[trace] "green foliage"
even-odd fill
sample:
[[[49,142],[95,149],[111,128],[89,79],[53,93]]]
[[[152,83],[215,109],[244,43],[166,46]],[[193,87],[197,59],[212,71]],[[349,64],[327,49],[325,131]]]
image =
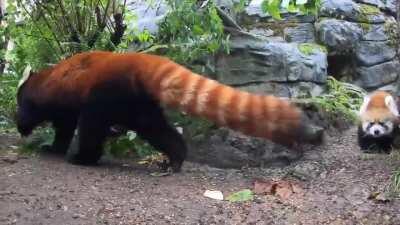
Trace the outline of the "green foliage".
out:
[[[3,74],[5,75],[0,75],[0,129],[10,128],[13,125],[14,121],[12,120],[15,110],[16,106],[15,97],[16,96],[18,79],[10,74]]]
[[[211,132],[217,128],[216,124],[206,119],[198,117],[194,117],[175,110],[167,110],[166,113],[167,118],[168,117],[169,121],[174,121],[173,125],[180,128],[184,129],[185,133],[185,135],[193,141],[201,141],[206,139],[210,136]]]
[[[327,88],[328,88],[327,93],[320,96],[314,97],[310,100],[319,108],[329,113],[330,116],[334,118],[334,117],[343,116],[350,121],[354,121],[358,118],[356,113],[362,104],[363,96],[367,93],[357,86],[342,82],[338,81],[332,77],[328,77]]]
[[[206,5],[200,6],[198,5],[196,0],[167,0],[168,3],[172,9],[162,22],[160,24],[160,30],[156,40],[158,44],[167,46],[164,53],[165,54],[176,61],[182,63],[188,63],[203,56],[217,52],[220,48],[222,46],[226,45],[226,38],[223,32],[223,26],[222,21],[218,15],[216,7],[213,1],[208,1]]]
[[[394,192],[399,193],[400,193],[400,168],[394,172],[392,176],[392,182],[391,184]]]
[[[320,5],[320,0],[264,0],[262,3],[262,8],[264,12],[266,12],[274,18],[279,20],[282,19],[281,14],[284,10],[290,13],[299,13],[299,12],[303,14],[312,14],[316,15],[318,11],[318,9]]]
[[[24,140],[20,149],[23,153],[31,153],[36,152],[43,149],[43,146],[51,146],[52,142],[54,138],[54,131],[51,129],[47,128],[43,128],[41,129],[36,129],[33,134],[28,138]]]
[[[123,157],[128,156],[134,153],[140,158],[143,158],[150,155],[156,154],[157,152],[154,148],[145,141],[138,137],[135,132],[129,131],[126,135],[116,138],[111,139],[107,142],[104,149],[112,155],[118,157]]]
[[[251,1],[249,0],[239,0],[238,2],[234,2],[234,4],[233,8],[234,12],[238,13],[243,11],[248,3]]]
[[[23,69],[26,64],[30,64],[34,70],[41,69],[49,64],[58,62],[59,60],[76,53],[93,49],[112,50],[117,50],[120,45],[127,47],[126,43],[132,41],[134,33],[130,32],[124,36],[125,28],[124,22],[131,23],[136,18],[124,12],[125,10],[122,0],[101,0],[97,1],[93,0],[83,1],[76,0],[56,1],[48,1],[45,3],[38,1],[21,0],[13,1],[9,0],[7,7],[6,28],[2,33],[10,38],[15,43],[15,47],[6,57],[11,66],[11,70],[19,74]]]

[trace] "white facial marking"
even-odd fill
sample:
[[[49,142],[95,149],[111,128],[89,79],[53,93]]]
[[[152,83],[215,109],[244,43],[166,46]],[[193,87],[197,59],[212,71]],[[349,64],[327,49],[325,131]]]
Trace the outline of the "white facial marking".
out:
[[[373,137],[379,137],[390,134],[392,133],[394,126],[393,122],[389,121],[382,123],[374,123],[366,122],[362,124],[362,127],[365,133]]]
[[[29,78],[31,73],[31,69],[32,69],[30,65],[28,64],[24,71],[22,76],[18,84],[18,88],[20,88]]]

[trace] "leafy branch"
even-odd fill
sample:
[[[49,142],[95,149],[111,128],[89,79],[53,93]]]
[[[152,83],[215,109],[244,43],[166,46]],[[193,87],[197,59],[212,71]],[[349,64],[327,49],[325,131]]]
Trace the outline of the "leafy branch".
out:
[[[273,17],[274,19],[278,19],[278,20],[282,19],[281,14],[281,13],[285,11],[291,13],[313,14],[316,15],[320,6],[320,0],[264,0],[262,3],[262,7],[263,11],[267,13]]]

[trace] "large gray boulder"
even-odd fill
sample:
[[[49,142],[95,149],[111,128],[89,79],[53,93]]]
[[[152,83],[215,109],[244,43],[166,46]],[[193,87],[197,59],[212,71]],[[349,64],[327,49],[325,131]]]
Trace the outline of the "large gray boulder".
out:
[[[187,159],[191,161],[207,164],[214,167],[221,168],[241,168],[247,166],[253,167],[258,166],[285,166],[302,156],[302,152],[297,149],[290,149],[259,138],[250,138],[240,133],[227,129],[221,128],[219,129],[210,131],[210,133],[204,136],[198,137],[199,136],[192,137],[190,131],[184,132],[184,134],[189,149]]]
[[[394,48],[386,41],[379,41],[381,42],[373,41],[363,41],[358,44],[355,54],[356,52],[356,58],[358,62],[359,65],[364,66],[371,66],[379,64],[388,61],[392,60],[396,56],[396,52]]]
[[[323,0],[321,3],[320,14],[321,16],[342,19],[354,22],[371,23],[384,23],[385,19],[384,14],[380,11],[378,7],[372,5],[366,4],[358,4],[351,0]]]
[[[393,16],[396,16],[396,1],[398,0],[384,0],[384,7],[383,5],[382,9],[388,12]]]
[[[379,7],[380,8],[386,7],[385,6],[385,4],[380,0],[356,0],[355,2],[359,3],[363,3]],[[387,0],[383,0],[385,1]]]
[[[378,88],[391,83],[397,80],[399,73],[400,63],[396,60],[395,60],[369,67],[361,67],[357,68],[357,78],[355,83],[364,88],[369,89]]]
[[[266,43],[253,45],[251,39],[248,44],[238,43],[233,43],[230,55],[221,56],[218,60],[216,68],[217,79],[224,83],[237,86],[252,83],[275,82],[298,82],[303,81],[307,82],[322,83],[326,82],[327,74],[327,63],[326,52],[317,45],[303,45],[295,43]]]
[[[315,43],[315,29],[313,24],[311,23],[300,23],[290,27],[284,28],[283,33],[284,37],[287,42],[306,43]]]
[[[318,36],[319,41],[326,46],[327,46],[330,52],[338,53],[342,53],[351,52],[357,45],[363,34],[363,30],[359,26],[358,24],[342,20],[332,19],[325,19],[315,24]]]
[[[387,41],[389,38],[387,33],[386,26],[380,25],[382,24],[377,25],[373,25],[375,24],[367,26],[362,37],[362,40],[365,41]]]

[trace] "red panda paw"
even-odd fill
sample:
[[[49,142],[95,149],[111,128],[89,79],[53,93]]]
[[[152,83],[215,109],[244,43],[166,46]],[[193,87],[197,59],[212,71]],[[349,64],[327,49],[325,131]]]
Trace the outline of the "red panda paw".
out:
[[[177,173],[181,171],[181,169],[182,163],[174,162],[169,162],[168,160],[164,160],[161,162],[157,163],[158,166],[162,172],[167,173]]]

